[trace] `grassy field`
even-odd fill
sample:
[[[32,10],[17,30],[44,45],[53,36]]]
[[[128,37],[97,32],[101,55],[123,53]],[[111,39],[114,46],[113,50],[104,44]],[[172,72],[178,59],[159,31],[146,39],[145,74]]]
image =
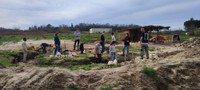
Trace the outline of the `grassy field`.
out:
[[[196,36],[184,35],[178,35],[180,36],[180,40],[183,41],[187,40],[194,37],[200,37],[200,36]],[[171,40],[173,35],[171,35],[161,34],[161,36],[168,36]],[[157,34],[152,34],[153,37],[157,36],[155,35]]]
[[[0,38],[0,44],[1,46],[3,42],[9,42],[7,41],[11,42],[10,41],[14,42],[18,42],[18,41],[22,40],[22,38],[26,37],[28,39],[38,40],[45,39],[52,39],[53,41],[54,37],[54,35],[55,34],[51,33],[47,35],[33,35],[35,36],[29,35],[26,36],[22,35],[1,35]],[[100,39],[101,34],[81,34],[81,38],[80,42],[82,43],[86,43],[94,40]],[[74,35],[72,34],[60,34],[59,37],[60,39],[65,40],[74,40]],[[111,38],[110,34],[106,34],[105,37],[106,40],[111,40]],[[117,35],[116,34],[116,39],[119,40],[119,36]]]

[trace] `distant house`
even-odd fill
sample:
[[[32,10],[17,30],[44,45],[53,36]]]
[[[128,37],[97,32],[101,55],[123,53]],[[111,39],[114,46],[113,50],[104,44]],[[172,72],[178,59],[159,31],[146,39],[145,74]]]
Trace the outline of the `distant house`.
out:
[[[131,37],[131,42],[138,42],[140,40],[141,30],[140,32],[141,27],[136,27],[138,28],[133,28],[121,30],[118,30],[120,42],[121,40],[122,42],[125,37],[126,33],[129,33],[130,39]],[[159,35],[159,31],[163,29],[168,29],[168,31],[170,27],[168,25],[167,27],[161,26],[156,26],[150,25],[148,26],[143,26],[144,29],[145,27],[145,31],[148,32],[149,32],[149,38],[151,38],[151,32],[153,31],[157,31],[157,37]],[[159,41],[158,39],[157,41]]]
[[[89,31],[89,33],[102,33],[104,30],[107,34],[107,32],[112,32],[112,28],[91,28]]]

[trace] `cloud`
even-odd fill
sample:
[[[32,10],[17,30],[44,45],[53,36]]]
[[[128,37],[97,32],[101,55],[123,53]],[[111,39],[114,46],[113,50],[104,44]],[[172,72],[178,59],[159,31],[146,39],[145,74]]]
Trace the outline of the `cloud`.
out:
[[[138,24],[142,25],[151,24],[157,24],[173,25],[168,23],[176,22],[173,27],[176,26],[180,26],[183,22],[183,21],[195,16],[198,20],[200,12],[196,10],[200,9],[200,0],[175,0],[177,1],[171,0],[164,1],[154,0],[98,0],[72,0],[74,1],[68,0],[28,0],[0,0],[0,26],[10,28],[16,27],[20,27],[26,30],[30,26],[34,25],[53,24],[53,25],[68,24],[72,23],[77,24],[82,22],[87,23],[100,23],[123,24]]]

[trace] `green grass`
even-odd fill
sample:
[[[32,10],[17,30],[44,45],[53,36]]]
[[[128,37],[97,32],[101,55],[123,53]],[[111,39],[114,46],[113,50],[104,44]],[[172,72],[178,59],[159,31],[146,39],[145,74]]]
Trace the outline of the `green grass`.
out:
[[[13,52],[0,50],[0,56],[2,56],[2,58],[0,58],[0,62],[4,67],[9,66],[15,66],[17,65],[13,64],[9,61],[9,57],[11,57],[13,55],[17,54],[17,52]]]
[[[155,49],[149,48],[150,53],[151,51],[155,51]]]
[[[142,70],[142,72],[148,76],[155,76],[156,75],[156,71],[152,68],[151,68],[144,66]]]
[[[8,58],[13,55],[16,55],[18,53],[16,52],[7,51],[3,50],[0,50],[0,55],[1,55],[6,58]]]
[[[52,39],[53,41],[54,37],[54,35],[55,34],[51,33],[47,35],[33,35],[35,36],[29,35],[1,35],[0,38],[0,45],[4,42],[8,42],[12,41],[13,42],[17,42],[21,40],[22,40],[22,38],[26,37],[28,41],[30,39],[36,40],[47,39]],[[100,41],[100,38],[101,34],[81,34],[81,37],[80,42],[82,43],[86,43],[94,40],[95,39],[99,39]],[[61,40],[73,40],[74,42],[74,35],[72,34],[60,34],[59,37]],[[105,39],[107,40],[111,40],[111,35],[109,34],[105,34]],[[117,35],[116,34],[116,39],[119,40],[119,36]]]
[[[121,67],[121,65],[119,64],[117,65],[104,65],[97,68],[96,70],[100,70],[104,69],[113,68]]]
[[[67,62],[72,61],[82,61],[82,62],[86,61],[90,61],[90,58],[88,54],[77,54],[80,56],[73,58],[75,57],[71,58],[65,58],[60,62],[62,62],[69,61]]]
[[[68,69],[73,71],[76,70],[82,70],[80,69],[85,70],[90,70],[94,67],[98,67],[97,69],[95,70],[100,70],[104,69],[113,68],[121,67],[121,65],[113,65],[109,66],[107,65],[99,66],[99,67],[96,65],[98,64],[90,64],[86,65],[73,65],[65,66],[51,65],[35,65],[38,67],[55,67]]]
[[[43,54],[39,54],[41,55],[38,55],[37,60],[38,60],[40,64],[51,64],[51,62],[54,62],[52,61],[59,59],[56,57],[52,57],[50,58],[46,57],[45,58]]]
[[[187,40],[194,37],[200,37],[200,36],[196,36],[184,35],[178,35],[180,36],[180,40],[183,41]],[[171,40],[173,35],[171,35],[161,34],[161,36],[168,36]],[[157,34],[152,34],[153,37],[157,36],[155,35]]]
[[[116,83],[112,84],[110,84],[103,86],[98,89],[102,90],[113,90],[114,87],[118,87],[118,84]]]
[[[79,90],[80,89],[78,85],[76,84],[70,84],[66,90]]]
[[[79,69],[86,70],[91,70],[91,68],[96,66],[96,64],[91,64],[87,65],[73,65],[65,66],[51,65],[35,65],[38,67],[54,67],[63,68],[71,70],[81,70]]]
[[[1,57],[0,62],[4,67],[10,66],[8,67],[12,66],[16,66],[16,65],[11,63],[8,58],[2,58]]]

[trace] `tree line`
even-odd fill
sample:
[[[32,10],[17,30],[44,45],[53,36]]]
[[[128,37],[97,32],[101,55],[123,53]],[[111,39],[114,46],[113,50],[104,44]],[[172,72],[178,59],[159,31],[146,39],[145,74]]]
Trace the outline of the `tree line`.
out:
[[[112,25],[108,23],[106,24],[93,24],[81,23],[79,24],[74,26],[72,23],[70,26],[64,24],[62,25],[56,26],[58,27],[54,26],[53,26],[50,24],[38,26],[34,25],[36,26],[29,27],[29,29],[27,30],[34,31],[40,31],[52,33],[59,32],[63,33],[66,32],[74,31],[78,28],[82,31],[89,31],[89,29],[94,28],[112,28],[113,30],[113,31],[125,29],[129,28],[140,27],[139,25],[130,24],[128,25],[120,25],[118,24]]]
[[[189,34],[190,35],[200,35],[200,20],[195,20],[192,18],[189,20],[184,22],[184,25],[185,29]]]

